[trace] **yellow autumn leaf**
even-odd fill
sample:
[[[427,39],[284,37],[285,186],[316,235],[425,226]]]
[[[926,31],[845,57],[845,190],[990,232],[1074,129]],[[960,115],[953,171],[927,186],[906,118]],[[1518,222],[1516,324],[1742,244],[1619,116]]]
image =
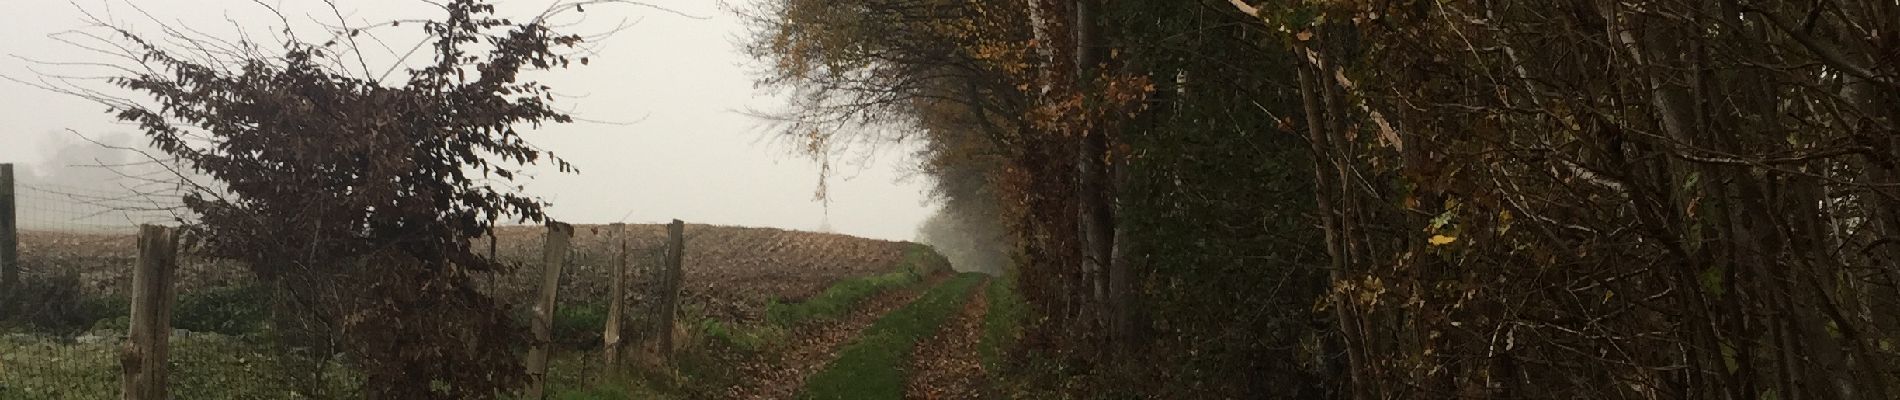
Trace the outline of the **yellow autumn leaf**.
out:
[[[1439,235],[1434,235],[1429,239],[1429,243],[1436,246],[1440,246],[1448,244],[1455,242],[1457,238],[1453,236]]]

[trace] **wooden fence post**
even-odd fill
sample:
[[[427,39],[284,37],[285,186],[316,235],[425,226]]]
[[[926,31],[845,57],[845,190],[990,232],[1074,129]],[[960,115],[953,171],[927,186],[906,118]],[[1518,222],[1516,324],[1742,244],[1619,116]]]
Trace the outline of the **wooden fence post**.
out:
[[[168,339],[171,332],[170,322],[175,294],[172,280],[176,265],[177,239],[172,229],[154,225],[141,225],[139,243],[140,255],[134,272],[131,307],[131,317],[127,341],[122,350],[122,393],[125,400],[169,400],[167,384]]]
[[[537,400],[545,398],[545,387],[549,355],[552,339],[552,326],[556,308],[559,280],[566,261],[569,241],[574,232],[572,225],[556,222],[549,222],[543,252],[543,279],[538,303],[534,309],[534,324],[532,328],[534,339],[526,363],[530,379],[526,399]]]
[[[13,164],[0,162],[0,299],[11,298],[19,279],[19,267],[17,257],[17,237],[15,187]]]
[[[497,252],[497,238],[495,220],[490,219],[487,233],[489,237],[488,250],[488,260],[493,263],[500,263]],[[492,271],[487,274],[487,294],[493,296],[497,294],[499,289],[497,282],[499,274]]]
[[[612,380],[617,374],[622,344],[623,323],[626,277],[628,265],[628,239],[624,236],[625,228],[624,224],[615,224],[615,232],[620,244],[619,251],[610,273],[612,282],[611,297],[609,303],[609,314],[603,333],[604,349],[603,358],[606,372],[605,377]]]
[[[659,325],[659,336],[657,353],[663,361],[670,365],[673,354],[674,340],[673,336],[683,276],[682,272],[683,250],[683,222],[674,218],[668,226],[668,239],[664,262],[664,283],[661,298]]]

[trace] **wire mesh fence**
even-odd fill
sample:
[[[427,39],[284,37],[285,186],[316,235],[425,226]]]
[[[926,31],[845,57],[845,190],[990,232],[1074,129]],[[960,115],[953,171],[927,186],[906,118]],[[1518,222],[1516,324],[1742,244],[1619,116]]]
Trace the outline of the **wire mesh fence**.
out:
[[[86,186],[49,182],[20,181],[15,183],[16,210],[18,229],[25,231],[46,231],[50,232],[132,234],[143,224],[176,225],[186,218],[179,195],[170,191],[142,191],[137,187]]]
[[[661,331],[658,315],[664,294],[659,282],[663,272],[664,232],[657,226],[589,226],[574,233],[559,283],[558,300],[553,319],[553,333],[547,383],[552,392],[583,388],[610,376],[604,358],[604,332],[611,309],[613,275],[624,259],[625,283],[622,317],[622,360],[638,356],[639,347]],[[539,260],[546,230],[538,226],[506,226],[497,228],[498,246],[492,250],[497,260],[518,267],[510,272],[479,278],[481,290],[506,304],[518,321],[529,321],[545,266]]]
[[[21,281],[0,315],[0,399],[62,399],[119,397],[122,349],[127,340],[133,265],[139,260],[138,225],[146,224],[176,225],[189,222],[175,193],[143,186],[21,180],[14,182]],[[347,349],[311,345],[304,341],[285,340],[286,330],[276,328],[273,289],[256,281],[245,266],[182,252],[173,283],[176,295],[169,338],[169,389],[174,398],[274,399],[283,398],[359,398],[363,377],[351,370]],[[601,349],[614,269],[625,259],[627,274],[624,333],[630,351],[662,329],[654,317],[662,295],[654,281],[660,270],[664,233],[654,229],[603,229],[595,226],[577,234],[562,275],[548,382],[553,391],[585,387],[607,376]],[[479,289],[502,301],[518,320],[527,321],[543,267],[538,258],[545,230],[535,225],[500,228],[494,238],[481,238],[493,257],[519,267],[505,273],[470,277]]]
[[[143,179],[100,179],[81,182],[36,180],[34,176],[17,176],[7,183],[11,200],[13,220],[13,235],[0,235],[17,246],[18,282],[0,301],[0,385],[0,399],[61,399],[117,397],[119,353],[127,320],[126,282],[137,255],[136,232],[140,224],[176,225],[182,220],[175,213],[180,203],[175,193]],[[197,363],[196,354],[182,351],[177,360],[185,364]]]

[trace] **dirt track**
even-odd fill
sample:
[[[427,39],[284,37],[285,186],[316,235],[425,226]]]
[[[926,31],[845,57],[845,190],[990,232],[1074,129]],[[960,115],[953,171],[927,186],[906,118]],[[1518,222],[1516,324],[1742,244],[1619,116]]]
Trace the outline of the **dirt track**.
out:
[[[825,367],[838,357],[838,350],[857,338],[862,331],[887,314],[910,303],[928,290],[953,276],[947,273],[934,275],[925,280],[901,289],[882,292],[867,299],[854,307],[851,313],[837,319],[813,322],[797,328],[781,356],[774,359],[761,359],[749,360],[738,369],[744,378],[743,382],[732,390],[726,398],[733,399],[791,399],[802,387],[806,379]]]
[[[910,365],[910,376],[905,395],[906,399],[943,399],[972,400],[983,399],[986,375],[978,353],[978,346],[982,337],[984,316],[988,309],[987,287],[992,282],[986,281],[974,289],[960,312],[945,323],[934,336],[917,344]]]

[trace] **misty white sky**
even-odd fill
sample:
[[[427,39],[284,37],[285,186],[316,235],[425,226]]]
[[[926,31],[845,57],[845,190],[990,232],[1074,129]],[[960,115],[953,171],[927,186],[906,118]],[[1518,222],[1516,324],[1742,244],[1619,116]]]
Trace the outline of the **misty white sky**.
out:
[[[545,127],[528,133],[531,141],[580,167],[581,175],[539,173],[528,189],[554,203],[551,213],[558,219],[578,223],[657,222],[676,217],[690,222],[816,230],[825,212],[812,196],[819,174],[816,162],[794,154],[789,143],[769,141],[767,123],[740,113],[748,109],[774,110],[780,102],[770,94],[753,88],[750,73],[756,64],[738,51],[735,40],[746,31],[738,19],[710,0],[686,1],[653,0],[657,4],[702,18],[694,19],[643,8],[605,5],[590,8],[575,29],[589,33],[611,28],[624,18],[635,24],[598,46],[590,64],[535,77],[572,97],[558,100],[578,117],[606,121],[638,121],[630,125],[579,122]],[[113,121],[100,104],[7,81],[0,83],[0,161],[20,164],[44,177],[65,165],[89,161],[55,160],[56,154],[82,152],[74,146],[91,146],[66,130],[96,137],[137,134],[134,127]],[[911,148],[892,148],[871,157],[849,157],[834,167],[829,224],[839,233],[907,241],[934,206],[926,204],[927,177],[909,175]],[[0,75],[36,81],[35,69],[51,73],[67,72],[59,67],[34,64],[16,57],[51,61],[100,60],[46,35],[85,26],[80,12],[66,0],[14,0],[0,19]],[[168,25],[193,27],[215,33],[234,32],[232,20],[259,34],[281,24],[251,0],[130,0]],[[355,22],[434,17],[426,3],[410,0],[337,0],[346,20]],[[157,25],[119,0],[76,0],[78,6],[154,34]],[[335,16],[317,0],[262,0],[285,11],[295,27],[315,19],[335,22]],[[550,0],[504,0],[497,3],[503,16],[533,15],[547,6]],[[382,29],[399,52],[415,42],[395,40],[402,32],[419,33],[419,24]],[[304,37],[324,33],[311,22],[298,31]],[[372,69],[380,70],[387,64],[370,51]]]

